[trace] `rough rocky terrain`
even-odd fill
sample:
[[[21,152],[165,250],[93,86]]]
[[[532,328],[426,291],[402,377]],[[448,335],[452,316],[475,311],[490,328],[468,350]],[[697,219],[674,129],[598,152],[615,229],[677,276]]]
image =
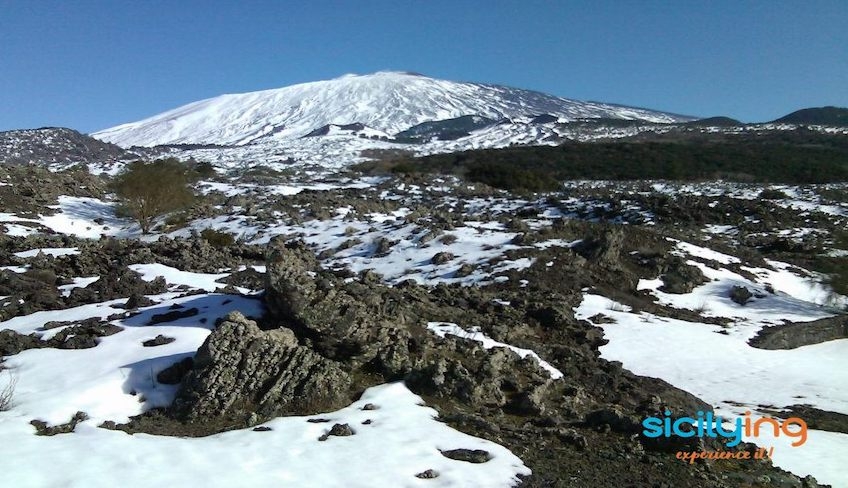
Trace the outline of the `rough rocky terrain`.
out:
[[[144,327],[211,319],[215,326],[194,356],[176,355],[149,375],[153,387],[173,386],[173,403],[152,406],[131,419],[101,422],[103,428],[168,435],[199,436],[258,426],[278,416],[319,414],[348,406],[369,387],[399,380],[438,411],[440,420],[461,431],[499,443],[521,458],[533,472],[521,486],[813,487],[816,481],[775,468],[768,462],[706,461],[688,465],[673,458],[676,450],[721,447],[676,439],[659,441],[640,436],[642,419],[669,410],[680,416],[717,407],[661,379],[635,375],[620,362],[604,358],[600,349],[609,342],[602,324],[615,324],[615,308],[585,320],[575,313],[590,292],[611,299],[634,314],[713,325],[732,335],[743,328],[733,316],[670,304],[661,297],[687,296],[714,282],[710,269],[738,273],[747,295],[721,296],[745,308],[769,299],[756,274],[776,260],[804,267],[845,258],[839,234],[846,224],[845,185],[770,188],[754,184],[570,183],[560,192],[520,196],[449,177],[417,175],[375,178],[346,173],[306,183],[283,173],[242,182],[234,173],[196,184],[205,197],[177,219],[161,220],[154,236],[140,237],[130,221],[116,215],[106,178],[82,171],[53,173],[33,167],[0,167],[0,212],[26,221],[6,218],[0,248],[0,354],[8,361],[29,350],[99,348],[103,338],[126,333],[120,323],[144,320]],[[836,292],[825,305],[830,317],[763,328],[751,343],[765,349],[786,349],[845,338],[844,305]],[[175,297],[216,296],[261,302],[264,313],[233,312],[212,318],[199,306],[156,307]],[[74,309],[108,303],[110,314],[42,323],[28,334],[5,327],[44,311]],[[431,324],[451,323],[501,343],[532,351],[562,375],[558,379],[533,356],[522,357],[505,347],[483,348],[478,342],[450,333],[440,337]],[[826,432],[845,432],[844,414],[800,404],[790,407]],[[32,424],[46,436],[71,431],[87,418],[75,415],[70,424]],[[61,196],[98,200],[103,215],[61,204]],[[737,257],[738,261],[680,251],[681,240]],[[97,219],[110,221],[99,240],[73,233],[87,224],[99,229]],[[487,455],[470,450],[442,454],[465,463],[485,461]],[[200,236],[205,229],[231,234],[235,242],[222,244]],[[358,426],[328,425],[327,436],[354,436]],[[153,334],[143,346],[155,349],[170,345],[168,337]],[[186,272],[211,277],[204,287],[189,283]],[[73,230],[44,218],[51,215],[74,220]],[[778,199],[761,197],[764,190],[779,191]],[[656,279],[658,293],[641,286]]]
[[[91,137],[71,129],[52,127],[46,128],[6,131],[0,132],[0,160],[5,164],[17,165],[21,164],[25,165],[34,163],[55,166],[59,168],[72,165],[93,163],[104,164],[112,163],[126,159],[131,156],[127,151],[117,146]]]

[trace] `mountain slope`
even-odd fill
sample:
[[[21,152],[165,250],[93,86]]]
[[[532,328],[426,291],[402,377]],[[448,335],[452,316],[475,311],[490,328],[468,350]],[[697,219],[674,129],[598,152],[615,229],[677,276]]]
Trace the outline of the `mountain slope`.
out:
[[[220,96],[192,103],[146,119],[97,132],[92,136],[124,147],[170,144],[211,144],[244,145],[268,135],[278,138],[301,137],[323,126],[359,123],[390,134],[395,134],[421,123],[474,115],[496,120],[526,116],[550,114],[564,121],[586,118],[636,119],[657,122],[672,122],[692,120],[683,116],[617,105],[570,100],[537,92],[495,85],[446,81],[409,73],[393,72],[380,72],[369,75],[348,75],[332,80],[300,84],[278,89]]]
[[[65,128],[41,128],[0,132],[0,164],[55,164],[100,163],[121,159],[127,156],[125,151],[119,147],[80,133],[74,130]]]
[[[791,113],[774,121],[776,123],[805,124],[837,126],[848,126],[848,108],[844,108],[829,106],[828,107],[810,108],[799,110]]]

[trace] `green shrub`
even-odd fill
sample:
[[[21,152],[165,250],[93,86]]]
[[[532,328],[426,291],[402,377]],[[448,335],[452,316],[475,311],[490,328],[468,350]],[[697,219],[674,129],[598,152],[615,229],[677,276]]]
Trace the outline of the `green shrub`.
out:
[[[212,164],[208,162],[195,162],[189,166],[193,175],[192,175],[195,180],[212,178],[217,176],[217,172]]]
[[[167,213],[187,208],[195,201],[195,195],[189,186],[190,178],[187,166],[174,158],[147,163],[140,161],[130,163],[115,179],[111,185],[121,201],[119,211],[124,212],[139,222],[143,233],[149,232],[156,218]]]
[[[215,230],[211,228],[207,228],[200,233],[201,237],[215,247],[225,247],[233,245],[235,242],[234,236],[228,233]]]
[[[848,258],[842,257],[837,258],[830,258],[823,261],[818,271],[825,272],[828,276],[828,283],[835,293],[842,295],[848,295]]]
[[[572,179],[635,180],[656,179],[694,181],[724,179],[733,181],[800,184],[848,181],[848,145],[844,136],[799,133],[726,136],[702,136],[703,140],[643,142],[624,141],[583,143],[567,142],[559,146],[531,146],[478,150],[400,159],[378,164],[372,161],[354,168],[366,172],[391,171],[405,173],[419,172],[460,175],[498,188],[537,191],[556,190],[557,182]]]
[[[458,240],[457,236],[453,234],[445,234],[438,239],[438,241],[445,245],[450,245],[454,243]]]
[[[421,173],[423,170],[415,165],[407,162],[401,162],[391,167],[390,171],[395,174],[410,174]]]
[[[469,180],[486,184],[493,187],[508,190],[524,190],[533,192],[544,191],[556,191],[561,187],[560,183],[550,171],[539,170],[505,162],[480,162],[470,166],[466,175]]]
[[[188,225],[190,218],[189,212],[185,211],[179,211],[171,214],[166,217],[164,223],[164,231],[169,232],[178,229],[182,228]]]
[[[760,192],[759,197],[760,199],[769,200],[779,200],[786,199],[787,197],[786,193],[781,190],[777,189],[773,189],[769,188],[770,189],[765,189]]]

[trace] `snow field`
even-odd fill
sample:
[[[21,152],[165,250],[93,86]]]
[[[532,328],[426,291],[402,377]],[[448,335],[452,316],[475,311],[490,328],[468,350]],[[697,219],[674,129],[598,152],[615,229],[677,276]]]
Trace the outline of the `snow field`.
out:
[[[33,349],[8,358],[6,365],[16,381],[13,410],[0,413],[0,433],[5,445],[14,445],[14,455],[0,455],[0,471],[5,485],[19,487],[62,486],[82,487],[143,486],[174,484],[213,486],[302,486],[306,487],[437,486],[512,486],[519,475],[531,474],[523,462],[500,445],[463,434],[436,420],[437,414],[399,382],[367,389],[361,399],[340,411],[306,417],[277,418],[262,425],[271,431],[237,430],[202,438],[183,438],[128,434],[96,427],[105,420],[122,422],[150,408],[168,406],[173,400],[177,387],[157,383],[156,374],[170,365],[195,353],[210,332],[217,318],[235,309],[254,317],[262,314],[261,301],[245,297],[213,294],[178,297],[175,292],[150,297],[158,304],[142,309],[140,315],[112,322],[125,330],[100,339],[97,347],[79,350]],[[0,327],[49,338],[61,329],[41,330],[42,324],[54,320],[72,321],[95,316],[104,317],[124,311],[114,307],[123,299],[65,310],[40,312],[0,323]],[[186,284],[199,289],[211,289],[217,276],[180,272],[157,264],[138,268],[147,280],[160,271],[173,284]],[[48,437],[36,436],[29,420],[40,419],[51,425],[66,422],[79,410],[90,416],[71,433]],[[439,450],[484,449],[492,456],[487,463],[474,464],[447,458]],[[200,311],[197,315],[158,325],[146,325],[154,314],[167,312],[175,304]],[[335,423],[349,423],[356,435],[317,440]],[[161,346],[145,347],[141,343],[160,334],[177,340]],[[419,479],[415,475],[431,468],[440,475],[432,480]],[[332,423],[308,423],[307,418],[326,418]],[[378,406],[378,410],[362,410],[367,402]],[[2,374],[0,388],[12,378]]]

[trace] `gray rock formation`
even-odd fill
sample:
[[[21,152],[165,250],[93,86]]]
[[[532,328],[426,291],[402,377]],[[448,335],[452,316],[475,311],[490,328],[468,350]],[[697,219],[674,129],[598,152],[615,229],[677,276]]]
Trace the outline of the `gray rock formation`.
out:
[[[808,322],[788,323],[764,328],[760,330],[756,336],[748,341],[751,346],[763,349],[792,349],[808,345],[821,343],[833,340],[848,338],[848,313]]]
[[[194,361],[194,368],[184,380],[173,408],[178,415],[190,421],[202,421],[207,418],[222,417],[241,417],[253,413],[263,418],[287,414],[313,413],[317,411],[337,409],[349,403],[351,379],[337,364],[299,345],[292,331],[285,328],[263,331],[252,321],[233,311],[212,333],[198,351]]]

